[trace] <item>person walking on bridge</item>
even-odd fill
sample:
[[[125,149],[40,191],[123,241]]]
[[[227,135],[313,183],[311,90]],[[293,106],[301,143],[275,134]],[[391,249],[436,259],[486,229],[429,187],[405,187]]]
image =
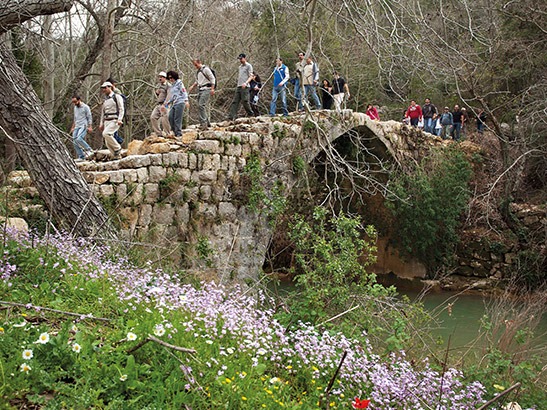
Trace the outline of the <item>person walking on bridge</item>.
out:
[[[248,116],[253,116],[253,112],[248,101],[250,100],[249,85],[252,79],[253,73],[253,68],[251,64],[247,62],[245,53],[241,53],[238,57],[240,64],[238,74],[237,87],[231,105],[229,117],[230,120],[236,120],[240,104],[242,104]]]

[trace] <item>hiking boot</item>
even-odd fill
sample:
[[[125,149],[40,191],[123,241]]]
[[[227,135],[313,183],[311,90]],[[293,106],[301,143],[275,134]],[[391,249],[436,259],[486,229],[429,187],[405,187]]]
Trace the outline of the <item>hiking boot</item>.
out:
[[[87,151],[85,154],[85,160],[92,160],[94,158],[95,154],[95,152],[93,151]]]
[[[121,150],[116,150],[118,151],[115,151],[113,158],[113,160],[117,160],[121,159]]]

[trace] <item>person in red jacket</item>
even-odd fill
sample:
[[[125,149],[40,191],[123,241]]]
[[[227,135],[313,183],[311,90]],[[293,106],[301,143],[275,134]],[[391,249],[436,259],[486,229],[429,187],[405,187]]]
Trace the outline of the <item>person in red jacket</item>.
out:
[[[419,122],[424,119],[423,118],[422,111],[420,106],[416,104],[417,103],[413,100],[412,100],[406,112],[405,117],[409,119],[411,125],[415,127],[417,127]]]
[[[368,103],[367,108],[365,113],[373,120],[375,120],[379,121],[380,119],[377,109],[371,104],[369,104]]]

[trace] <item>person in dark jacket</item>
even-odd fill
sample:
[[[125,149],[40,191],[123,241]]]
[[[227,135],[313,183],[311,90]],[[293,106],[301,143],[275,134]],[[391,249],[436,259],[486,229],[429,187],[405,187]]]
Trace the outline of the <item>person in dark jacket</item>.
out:
[[[321,89],[322,93],[322,108],[325,109],[331,109],[333,103],[332,88],[331,84],[330,83],[327,79],[324,79],[322,83]]]
[[[438,111],[436,106],[432,104],[429,98],[425,98],[425,103],[422,107],[422,111],[424,126],[424,131],[433,134],[434,132],[435,121],[438,115]]]
[[[452,111],[453,123],[452,129],[451,132],[451,136],[453,140],[458,141],[460,140],[461,132],[463,125],[465,121],[465,116],[464,112],[462,112],[458,104],[454,106],[454,111]]]
[[[485,109],[480,108],[477,114],[477,131],[479,134],[483,134],[485,126],[486,118],[486,114],[484,110]]]
[[[249,85],[250,95],[250,105],[254,116],[259,116],[260,114],[258,106],[260,89],[262,89],[262,84],[260,76],[256,72],[252,72],[251,81]]]

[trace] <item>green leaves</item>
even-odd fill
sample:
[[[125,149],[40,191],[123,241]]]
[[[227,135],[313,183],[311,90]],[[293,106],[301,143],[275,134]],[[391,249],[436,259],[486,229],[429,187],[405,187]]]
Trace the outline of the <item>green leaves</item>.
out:
[[[472,174],[471,166],[464,154],[459,148],[455,147],[434,152],[421,163],[412,174],[400,174],[393,180],[393,193],[392,202],[387,204],[396,218],[396,236],[402,251],[417,258],[426,265],[431,274],[442,265],[448,262],[455,247],[459,241],[456,230],[461,216],[467,207],[469,195],[468,184]]]

